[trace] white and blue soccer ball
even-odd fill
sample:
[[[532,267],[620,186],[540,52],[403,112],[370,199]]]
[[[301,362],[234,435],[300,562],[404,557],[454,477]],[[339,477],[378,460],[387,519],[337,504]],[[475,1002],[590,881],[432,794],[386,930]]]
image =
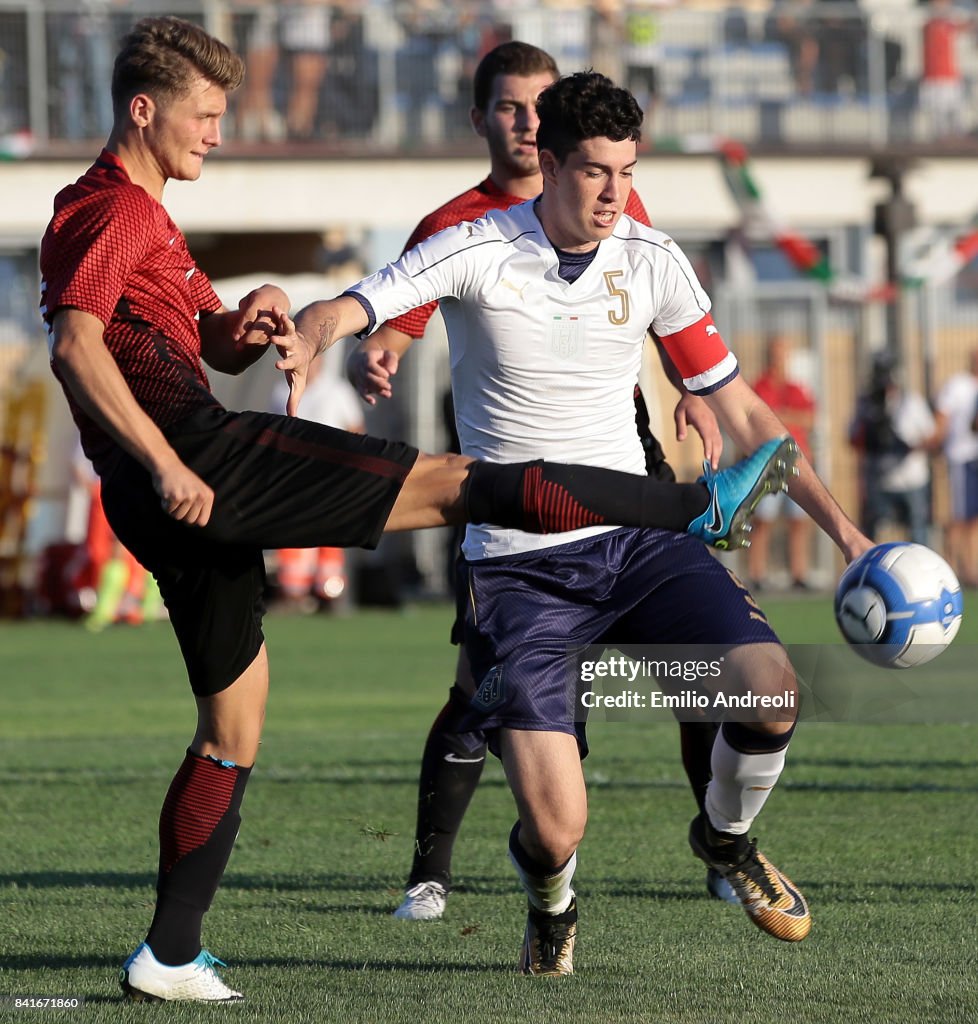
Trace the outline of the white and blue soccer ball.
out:
[[[842,575],[835,594],[835,616],[843,636],[861,656],[877,665],[894,668],[908,668],[926,663],[942,652],[953,640],[961,624],[963,605],[961,587],[955,574],[946,561],[928,547],[916,543],[896,542],[877,545],[852,562]]]

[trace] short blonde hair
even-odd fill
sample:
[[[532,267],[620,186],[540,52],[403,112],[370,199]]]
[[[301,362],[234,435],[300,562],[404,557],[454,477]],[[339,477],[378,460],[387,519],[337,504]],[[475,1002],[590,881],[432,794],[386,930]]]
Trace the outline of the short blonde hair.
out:
[[[112,80],[112,97],[114,117],[124,117],[131,99],[139,93],[145,93],[162,102],[186,95],[194,79],[200,75],[229,92],[241,85],[245,73],[243,60],[226,45],[195,24],[173,16],[140,19],[124,38],[114,64]]]

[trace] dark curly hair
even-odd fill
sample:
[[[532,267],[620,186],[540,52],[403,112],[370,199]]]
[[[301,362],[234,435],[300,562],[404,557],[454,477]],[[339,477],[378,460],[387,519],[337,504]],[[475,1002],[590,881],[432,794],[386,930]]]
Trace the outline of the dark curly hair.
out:
[[[631,92],[617,86],[607,77],[593,71],[584,71],[560,78],[540,94],[536,105],[540,122],[536,135],[538,149],[551,151],[560,163],[584,141],[605,136],[613,141],[640,140],[643,114]]]

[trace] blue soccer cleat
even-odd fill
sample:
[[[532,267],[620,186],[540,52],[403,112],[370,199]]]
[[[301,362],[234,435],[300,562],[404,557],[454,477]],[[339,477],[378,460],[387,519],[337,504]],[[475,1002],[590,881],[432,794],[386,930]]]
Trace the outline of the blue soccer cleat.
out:
[[[748,457],[721,471],[714,472],[708,462],[704,462],[704,475],[697,479],[709,489],[710,501],[706,510],[687,526],[687,533],[719,549],[749,547],[750,517],[764,494],[787,490],[788,479],[796,472],[795,463],[800,453],[797,445],[789,436],[769,440]]]

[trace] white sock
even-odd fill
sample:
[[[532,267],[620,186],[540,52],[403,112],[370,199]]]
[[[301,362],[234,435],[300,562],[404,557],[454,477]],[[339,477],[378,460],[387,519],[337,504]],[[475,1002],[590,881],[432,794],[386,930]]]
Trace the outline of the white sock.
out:
[[[712,753],[712,779],[708,787],[705,802],[706,811],[711,824],[716,830],[736,834],[746,833],[761,810],[783,769],[787,747],[775,752],[763,753],[744,753],[735,749],[726,741],[722,728],[716,736]]]
[[[570,885],[576,868],[577,859],[575,852],[563,867],[555,874],[544,876],[530,874],[519,862],[510,848],[510,859],[514,866],[530,902],[537,909],[548,914],[560,914],[568,909],[575,895]]]

